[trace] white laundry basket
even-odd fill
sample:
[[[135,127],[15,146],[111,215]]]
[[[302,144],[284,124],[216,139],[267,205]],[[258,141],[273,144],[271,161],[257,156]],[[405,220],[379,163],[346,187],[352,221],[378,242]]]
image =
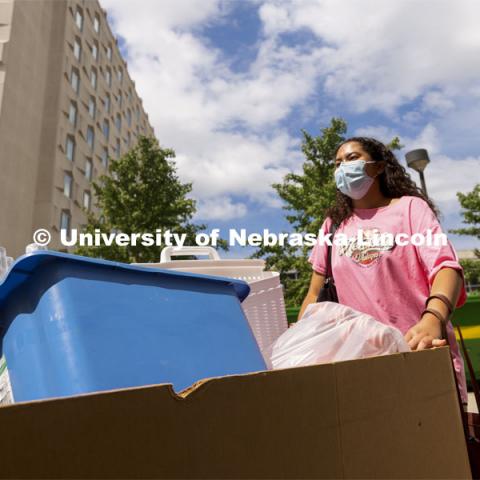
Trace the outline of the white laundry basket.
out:
[[[141,266],[171,269],[181,271],[227,277],[245,280],[249,285],[251,290],[249,296],[243,301],[242,306],[262,353],[266,353],[267,349],[288,327],[283,290],[278,272],[265,271],[265,261],[260,259],[221,259],[216,250],[211,247],[165,247],[161,254],[160,263],[136,264]],[[171,260],[172,256],[208,256],[207,260]]]

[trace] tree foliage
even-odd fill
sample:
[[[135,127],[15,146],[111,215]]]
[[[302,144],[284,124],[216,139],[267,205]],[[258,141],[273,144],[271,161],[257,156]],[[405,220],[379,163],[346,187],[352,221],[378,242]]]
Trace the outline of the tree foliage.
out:
[[[96,212],[89,212],[84,232],[93,234],[97,231],[108,233],[114,232],[130,234],[155,233],[157,229],[165,230],[180,234],[187,233],[187,244],[193,244],[195,234],[207,226],[191,224],[191,220],[196,210],[195,200],[187,197],[192,188],[191,183],[181,183],[176,173],[175,154],[173,150],[160,147],[157,140],[152,137],[139,137],[137,145],[118,160],[111,160],[109,167],[109,175],[103,175],[93,185],[96,203]],[[97,257],[125,262],[150,262],[159,260],[161,247],[136,245],[120,246],[114,244],[110,246],[88,247],[78,247],[76,254]]]
[[[333,175],[334,165],[334,156],[337,146],[343,141],[347,128],[345,121],[335,117],[327,128],[321,129],[321,135],[313,136],[303,130],[302,152],[306,156],[300,173],[288,173],[284,178],[282,183],[274,184],[273,187],[285,204],[286,218],[291,225],[293,232],[317,234],[325,218],[325,213],[334,201],[336,189]],[[287,306],[299,305],[308,291],[309,280],[311,275],[311,267],[307,260],[310,247],[276,246],[272,247],[261,247],[253,256],[258,257],[264,257],[268,267],[280,271],[281,279],[286,291],[286,300]]]
[[[480,284],[480,260],[476,259],[463,259],[459,261],[464,271],[464,277],[466,282],[472,284]]]
[[[449,231],[456,234],[474,236],[480,240],[480,184],[477,184],[471,192],[465,194],[460,192],[457,193],[457,197],[463,210],[462,212],[463,218],[463,223],[472,226],[464,228],[451,230]],[[475,252],[478,257],[480,257],[480,250],[476,249]]]

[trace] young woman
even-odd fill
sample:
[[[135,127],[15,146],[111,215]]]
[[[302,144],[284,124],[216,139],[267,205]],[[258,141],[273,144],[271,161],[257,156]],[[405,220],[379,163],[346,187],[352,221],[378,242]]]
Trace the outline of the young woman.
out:
[[[333,242],[331,267],[340,303],[370,315],[382,322],[396,327],[401,331],[412,350],[420,350],[445,345],[446,341],[442,337],[442,322],[446,323],[446,330],[451,342],[454,364],[463,401],[467,401],[466,385],[463,362],[458,349],[452,324],[446,322],[454,306],[462,306],[466,299],[462,270],[450,241],[438,246],[428,244],[429,229],[432,238],[442,232],[434,205],[413,182],[390,150],[380,142],[372,138],[354,137],[343,142],[337,150],[335,160],[335,178],[338,189],[336,203],[327,213],[327,218],[322,227],[324,234],[329,234],[333,222],[337,227],[335,235],[347,240],[338,246]],[[309,303],[315,303],[325,280],[327,260],[327,245],[318,242],[309,257],[313,270],[309,290],[300,310],[299,319]],[[403,235],[399,243],[373,241],[374,237],[386,233]],[[425,245],[414,245],[421,238],[425,238]],[[418,234],[413,242],[409,241],[413,234]]]

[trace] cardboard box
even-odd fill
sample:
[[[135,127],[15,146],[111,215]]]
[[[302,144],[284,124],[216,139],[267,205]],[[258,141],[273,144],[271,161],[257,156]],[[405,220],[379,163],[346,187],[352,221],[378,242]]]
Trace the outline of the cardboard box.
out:
[[[19,404],[0,408],[0,477],[71,478],[375,478],[471,478],[448,348],[434,350],[292,369],[218,378],[202,381],[178,397],[167,384],[60,399]]]

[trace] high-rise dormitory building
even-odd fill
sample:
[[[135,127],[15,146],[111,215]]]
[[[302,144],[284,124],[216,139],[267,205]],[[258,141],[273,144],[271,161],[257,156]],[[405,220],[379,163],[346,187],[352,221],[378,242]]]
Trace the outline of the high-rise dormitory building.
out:
[[[86,222],[83,208],[93,208],[91,181],[107,172],[108,158],[117,158],[133,146],[138,135],[153,135],[153,131],[117,44],[107,22],[106,14],[97,0],[0,0],[0,244],[6,247],[9,254],[16,256],[23,252],[26,244],[31,243],[33,232],[39,228],[47,228],[52,234],[53,240],[50,247],[59,248],[59,232],[61,228],[77,228]]]

